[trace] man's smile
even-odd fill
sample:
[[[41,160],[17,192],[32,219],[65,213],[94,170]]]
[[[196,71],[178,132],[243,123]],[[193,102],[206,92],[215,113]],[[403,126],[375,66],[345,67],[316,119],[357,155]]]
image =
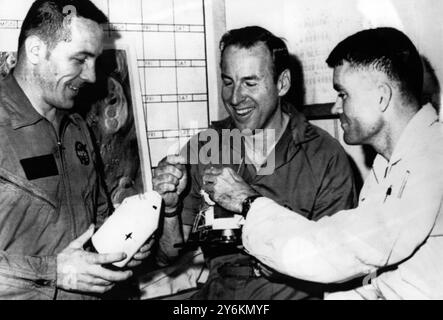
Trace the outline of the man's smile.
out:
[[[237,117],[241,118],[245,118],[249,116],[253,111],[256,108],[252,107],[245,107],[241,108],[233,108],[234,111]]]

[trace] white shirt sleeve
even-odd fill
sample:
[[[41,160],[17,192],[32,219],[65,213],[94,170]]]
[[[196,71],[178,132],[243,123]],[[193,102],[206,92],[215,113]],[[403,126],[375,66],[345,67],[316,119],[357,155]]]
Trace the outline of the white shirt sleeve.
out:
[[[407,185],[400,198],[394,194],[385,201],[378,204],[370,201],[355,209],[341,211],[332,216],[323,218],[318,221],[310,221],[302,216],[291,211],[266,198],[259,198],[253,202],[243,229],[243,243],[247,252],[278,271],[300,279],[325,283],[339,282],[374,271],[380,267],[397,263],[410,256],[428,237],[434,225],[439,212],[442,200],[442,178],[435,178],[443,175],[442,169],[438,167],[433,170],[426,168],[420,172],[412,172]]]

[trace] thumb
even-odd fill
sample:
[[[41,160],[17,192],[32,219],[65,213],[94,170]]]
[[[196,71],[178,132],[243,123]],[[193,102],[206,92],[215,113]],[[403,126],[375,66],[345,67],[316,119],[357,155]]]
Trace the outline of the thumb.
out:
[[[86,232],[85,232],[80,236],[76,239],[71,242],[69,246],[69,247],[77,249],[82,248],[85,243],[91,238],[94,232],[94,224],[91,224],[87,230]]]

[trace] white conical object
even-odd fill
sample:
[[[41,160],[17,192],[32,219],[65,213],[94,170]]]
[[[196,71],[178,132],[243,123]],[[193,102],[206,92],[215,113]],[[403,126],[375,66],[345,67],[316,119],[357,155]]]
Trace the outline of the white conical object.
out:
[[[123,252],[127,254],[127,259],[112,264],[118,267],[124,267],[127,263],[153,233],[157,229],[158,225],[162,199],[160,195],[154,191],[150,191],[145,193],[129,197],[125,199],[92,237],[92,243],[98,253],[110,253]]]

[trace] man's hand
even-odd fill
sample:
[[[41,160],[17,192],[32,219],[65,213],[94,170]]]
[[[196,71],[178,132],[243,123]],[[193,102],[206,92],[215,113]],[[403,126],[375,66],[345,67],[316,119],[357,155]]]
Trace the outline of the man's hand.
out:
[[[165,204],[165,212],[172,212],[176,210],[178,205],[179,197],[185,188],[187,183],[187,174],[185,166],[185,158],[178,155],[170,155],[161,160],[158,166],[154,171],[153,182],[153,189],[161,195]]]
[[[123,281],[132,276],[132,271],[112,271],[103,267],[102,265],[120,261],[126,258],[126,254],[122,253],[100,254],[88,252],[83,249],[83,245],[91,238],[94,232],[94,226],[92,225],[87,231],[79,237],[71,242],[62,252],[57,255],[57,287],[66,290],[93,293],[103,293],[109,290],[114,286],[115,282]]]
[[[211,197],[215,202],[226,209],[234,212],[241,213],[242,209],[242,203],[247,197],[259,194],[243,180],[233,169],[228,167],[218,168],[211,167],[211,168],[205,170],[203,178],[203,188]]]
[[[129,268],[133,268],[139,266],[151,253],[151,249],[154,243],[155,243],[155,239],[154,236],[150,236],[152,237],[146,241],[146,242],[137,252],[127,264],[126,267]]]

